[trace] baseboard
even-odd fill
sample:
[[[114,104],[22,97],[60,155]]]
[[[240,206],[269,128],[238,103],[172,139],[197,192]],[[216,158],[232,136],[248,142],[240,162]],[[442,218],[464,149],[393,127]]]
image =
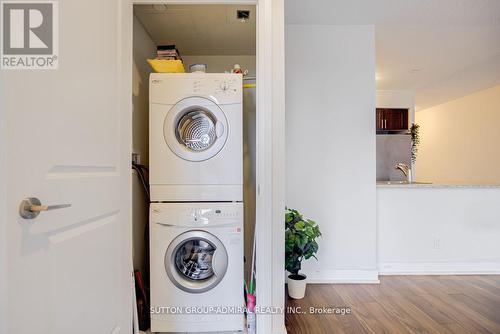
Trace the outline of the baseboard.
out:
[[[380,283],[378,276],[378,271],[374,270],[322,270],[318,271],[306,273],[307,277],[307,282],[313,284],[326,284],[330,283],[339,284],[369,284],[375,284]]]
[[[425,263],[412,263],[390,262],[386,262],[384,263],[379,263],[379,274],[382,275],[473,275],[500,274],[500,262],[467,263],[448,263],[450,262],[442,263],[435,262]]]

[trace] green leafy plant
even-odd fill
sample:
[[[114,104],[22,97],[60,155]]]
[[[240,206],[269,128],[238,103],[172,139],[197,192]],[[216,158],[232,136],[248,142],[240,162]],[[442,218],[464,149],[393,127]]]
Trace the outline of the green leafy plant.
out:
[[[411,138],[411,159],[412,163],[415,163],[417,158],[418,148],[418,147],[420,143],[420,135],[419,130],[420,132],[420,127],[417,123],[413,123],[410,130]]]
[[[321,236],[321,232],[317,223],[309,219],[305,219],[297,210],[285,208],[285,269],[293,275],[297,275],[301,269],[301,261],[313,257],[317,259],[315,255],[319,247],[316,239]]]

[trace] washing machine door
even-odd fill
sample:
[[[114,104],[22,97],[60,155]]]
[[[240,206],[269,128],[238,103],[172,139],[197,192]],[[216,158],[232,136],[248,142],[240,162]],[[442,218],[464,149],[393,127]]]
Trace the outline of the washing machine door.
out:
[[[227,119],[222,109],[213,101],[207,98],[199,97],[188,97],[175,104],[169,111],[165,119],[164,126],[164,137],[167,144],[171,151],[179,157],[189,161],[202,161],[210,159],[219,153],[222,149],[227,141],[229,129]]]
[[[220,283],[227,271],[228,259],[227,251],[221,241],[213,235],[205,231],[197,230],[193,230],[184,233],[175,238],[170,244],[166,252],[164,262],[166,272],[171,281],[179,288],[187,292],[194,293],[201,293],[212,289]]]

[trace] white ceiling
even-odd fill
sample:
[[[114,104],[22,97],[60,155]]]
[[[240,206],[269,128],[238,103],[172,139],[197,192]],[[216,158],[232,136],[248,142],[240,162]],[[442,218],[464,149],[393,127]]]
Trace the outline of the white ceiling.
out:
[[[135,5],[134,13],[157,45],[170,44],[175,44],[182,55],[254,55],[256,48],[255,6],[203,5]],[[251,10],[250,18],[247,22],[243,23],[236,19],[236,9]]]
[[[478,90],[500,84],[500,0],[311,0],[286,0],[285,5],[286,24],[335,24],[340,25],[361,24],[376,25],[376,53],[377,89],[402,90],[414,90],[418,110],[451,100]]]

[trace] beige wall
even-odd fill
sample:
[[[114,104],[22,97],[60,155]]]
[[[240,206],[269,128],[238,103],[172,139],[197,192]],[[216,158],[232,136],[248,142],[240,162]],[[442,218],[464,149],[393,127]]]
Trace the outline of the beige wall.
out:
[[[449,102],[427,109],[416,112],[416,121],[421,127],[421,144],[416,165],[417,180],[423,181],[473,183],[500,183],[500,85],[492,88],[477,92]]]
[[[133,39],[133,94],[132,98],[133,106],[133,151],[140,154],[141,164],[148,165],[149,157],[148,130],[149,100],[148,102],[149,90],[149,79],[150,69],[146,59],[154,56],[156,48],[153,42],[140,22],[134,16]],[[143,188],[135,171],[132,174],[133,190],[133,260],[134,268],[140,270],[146,279],[149,277],[148,268],[148,261],[145,234],[146,223],[148,219],[149,211],[148,201],[145,196]]]
[[[148,97],[149,75],[151,71],[146,59],[155,57],[156,46],[138,19],[134,15],[134,59],[133,82],[133,151],[141,154],[141,163],[147,165],[149,160],[148,139]],[[255,114],[255,88],[246,88],[244,92],[244,189],[245,215],[245,256],[247,260],[245,268],[246,275],[250,273],[250,268],[255,220]],[[144,228],[148,215],[148,208],[145,202],[143,191],[136,175],[134,174],[133,186],[134,242],[134,267],[142,271],[147,278],[147,261],[146,246],[144,242]],[[240,64],[243,70],[248,69],[250,77],[256,74],[256,55],[184,55],[183,60],[187,72],[190,64],[202,63],[207,65],[207,73],[221,73],[232,70],[234,64]],[[246,83],[255,83],[255,81],[249,81]]]
[[[150,68],[146,61],[147,58],[154,58],[156,47],[140,22],[134,16],[134,60],[133,83],[133,151],[141,154],[141,163],[147,165],[149,160],[148,141],[148,83]],[[255,94],[254,88],[244,90],[244,184],[245,220],[245,256],[247,260],[245,270],[247,276],[250,271],[250,267],[255,219]],[[145,199],[136,175],[134,175],[133,185],[134,221],[134,267],[143,271],[147,278],[147,255],[145,251],[146,247],[143,236],[144,228],[148,214],[148,207],[144,205]],[[197,63],[207,64],[207,73],[230,71],[235,63],[240,64],[243,70],[248,69],[251,76],[255,75],[256,55],[191,55],[182,57],[187,71],[190,64]],[[247,83],[255,83],[254,80]]]
[[[184,55],[182,56],[186,72],[189,72],[189,66],[193,64],[199,63],[206,64],[208,73],[223,73],[232,69],[234,64],[239,64],[242,68],[244,70],[248,69],[249,75],[254,76],[256,67],[256,55]]]

